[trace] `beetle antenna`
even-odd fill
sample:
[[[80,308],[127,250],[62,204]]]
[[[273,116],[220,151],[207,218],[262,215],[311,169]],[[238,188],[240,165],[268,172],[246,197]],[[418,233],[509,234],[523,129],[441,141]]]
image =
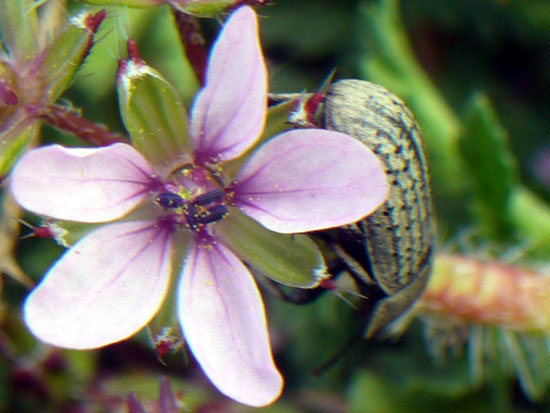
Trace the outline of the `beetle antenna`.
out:
[[[356,291],[344,288],[336,284],[333,278],[329,278],[322,281],[319,285],[319,287],[323,288],[335,294],[339,298],[356,310],[358,310],[357,306],[349,299],[344,295],[348,294],[363,299],[367,299],[367,297]]]

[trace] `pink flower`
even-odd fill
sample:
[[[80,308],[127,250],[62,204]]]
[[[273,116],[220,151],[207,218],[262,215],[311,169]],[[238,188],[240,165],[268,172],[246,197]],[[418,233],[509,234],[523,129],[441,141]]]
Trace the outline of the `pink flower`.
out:
[[[255,144],[262,132],[266,116],[267,74],[259,43],[255,13],[243,6],[230,17],[213,49],[209,65],[206,84],[193,105],[189,127],[191,154],[176,154],[166,163],[149,153],[141,153],[129,145],[119,144],[97,149],[69,149],[54,145],[27,152],[14,169],[10,187],[18,203],[28,210],[50,218],[103,224],[76,243],[52,268],[26,301],[24,312],[26,323],[39,339],[57,346],[78,349],[96,348],[125,339],[145,327],[163,304],[173,272],[180,273],[177,299],[178,315],[187,343],[208,377],[222,392],[240,402],[256,406],[269,404],[279,396],[283,381],[272,359],[263,303],[253,278],[241,258],[253,265],[256,257],[242,252],[258,248],[269,251],[271,232],[297,233],[339,226],[357,221],[377,208],[387,198],[388,186],[381,166],[367,147],[349,136],[330,131],[313,129],[288,131],[266,142],[246,160],[232,180],[225,175],[221,165],[241,156]],[[150,69],[141,62],[132,59],[121,66],[120,82],[126,82]],[[251,230],[258,235],[258,245],[243,245]],[[284,267],[284,256],[274,267]]]

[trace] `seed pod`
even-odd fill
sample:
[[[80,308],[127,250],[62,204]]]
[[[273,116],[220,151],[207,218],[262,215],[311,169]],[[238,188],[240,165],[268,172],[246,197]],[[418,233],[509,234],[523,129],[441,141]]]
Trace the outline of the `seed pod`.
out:
[[[376,212],[354,225],[320,232],[319,236],[329,244],[346,265],[358,283],[360,291],[369,298],[369,321],[365,332],[367,336],[372,336],[408,309],[419,297],[426,285],[432,266],[434,230],[428,169],[427,162],[419,129],[412,115],[401,100],[383,87],[366,81],[354,80],[342,80],[331,85],[326,96],[322,114],[325,128],[348,134],[364,143],[376,154],[383,163],[391,188],[388,200]]]

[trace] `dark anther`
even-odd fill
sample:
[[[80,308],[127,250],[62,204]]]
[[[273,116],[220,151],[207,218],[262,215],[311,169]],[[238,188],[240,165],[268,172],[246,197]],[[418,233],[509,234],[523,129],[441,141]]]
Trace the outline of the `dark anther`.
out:
[[[221,201],[224,194],[224,191],[221,189],[216,189],[212,191],[198,196],[193,200],[191,201],[193,205],[202,206],[209,204],[213,202],[217,202]]]
[[[228,212],[228,208],[223,205],[215,205],[209,209],[204,213],[196,217],[196,221],[202,224],[206,224],[218,221],[225,217]]]
[[[160,206],[167,208],[180,208],[185,204],[185,200],[181,196],[176,193],[170,192],[163,192],[158,195],[155,200]]]
[[[187,203],[184,208],[184,213],[187,223],[188,224],[190,228],[195,228],[197,224],[200,222],[196,219],[198,214],[195,207],[191,204]]]

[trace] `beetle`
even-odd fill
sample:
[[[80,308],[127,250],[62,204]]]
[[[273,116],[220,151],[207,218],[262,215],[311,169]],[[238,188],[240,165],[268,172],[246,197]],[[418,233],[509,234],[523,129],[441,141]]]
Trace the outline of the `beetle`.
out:
[[[373,336],[410,308],[424,290],[432,267],[434,240],[434,223],[430,183],[427,160],[420,131],[414,118],[401,99],[377,84],[360,80],[340,80],[330,85],[319,107],[321,115],[319,122],[321,127],[347,134],[367,145],[377,156],[385,169],[390,185],[390,192],[387,201],[371,215],[352,225],[312,233],[330,248],[338,258],[335,262],[329,263],[329,272],[336,277],[341,270],[346,270],[353,277],[360,293],[368,299],[364,301],[367,323],[363,334],[368,337]],[[308,125],[312,116],[303,109],[303,104],[301,109],[291,115],[292,123],[299,125]],[[286,99],[293,98],[305,103],[316,95],[284,95]]]

